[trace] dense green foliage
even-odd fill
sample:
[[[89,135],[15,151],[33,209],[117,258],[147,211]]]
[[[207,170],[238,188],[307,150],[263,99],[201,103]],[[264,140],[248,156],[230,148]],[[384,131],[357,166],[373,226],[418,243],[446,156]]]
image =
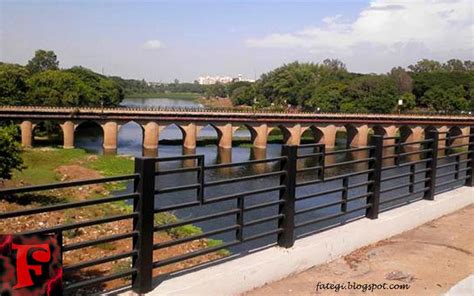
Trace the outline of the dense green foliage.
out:
[[[15,138],[17,130],[14,126],[0,126],[0,180],[5,179],[10,179],[12,176],[12,172],[14,169],[21,170],[23,166],[23,162],[21,156],[21,151],[19,143],[17,142]]]
[[[38,50],[34,58],[30,61],[26,67],[20,65],[0,63],[0,104],[9,105],[39,105],[62,106],[99,106],[103,104],[105,106],[117,106],[122,100],[124,96],[122,88],[114,81],[104,76],[82,67],[74,67],[70,69],[59,69],[56,55],[51,51]]]
[[[387,74],[368,74],[364,75],[348,72],[343,63],[337,60],[325,60],[322,64],[304,63],[295,62],[275,69],[263,75],[253,84],[242,85],[227,92],[235,105],[276,106],[297,108],[307,110],[316,110],[330,112],[363,112],[384,113],[395,112],[399,107],[401,111],[438,111],[449,112],[468,111],[474,109],[474,69],[472,61],[461,61],[452,59],[443,64],[436,61],[424,60],[408,67],[409,71],[401,67],[394,68]],[[222,97],[223,85],[213,87],[218,90]],[[400,99],[404,102],[402,106],[396,105]]]

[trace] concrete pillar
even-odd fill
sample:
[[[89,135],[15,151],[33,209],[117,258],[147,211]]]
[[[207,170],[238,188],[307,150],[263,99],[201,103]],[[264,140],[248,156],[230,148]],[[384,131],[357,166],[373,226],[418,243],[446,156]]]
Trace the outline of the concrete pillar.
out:
[[[409,142],[422,141],[424,138],[424,128],[420,126],[415,126],[417,127],[412,128],[412,134],[408,137],[406,141]]]
[[[113,121],[108,121],[110,122],[103,123],[102,126],[104,134],[104,137],[103,148],[107,150],[113,150],[117,149],[118,126],[117,122]]]
[[[448,127],[446,126],[442,126],[437,129],[440,134],[439,135],[439,139],[438,148],[445,148],[446,146],[446,136],[447,136],[446,132],[448,131]]]
[[[183,147],[189,149],[195,149],[196,147],[197,135],[202,126],[197,126],[197,125],[193,123],[190,123],[186,124],[180,124],[178,125],[181,130],[183,134]]]
[[[262,148],[252,147],[250,150],[250,160],[258,160],[265,159],[267,155],[267,150]],[[256,173],[260,174],[265,172],[267,168],[268,164],[266,163],[261,163],[257,164],[254,164],[252,167],[255,172]]]
[[[319,141],[323,143],[324,143],[326,148],[334,148],[336,145],[336,137],[337,129],[335,125],[327,125],[329,126],[322,127],[318,127],[323,133],[323,138]]]
[[[218,136],[218,146],[221,148],[228,149],[232,148],[232,140],[234,132],[238,129],[238,126],[231,126],[233,125],[229,123],[227,124],[212,124],[212,126],[216,129]]]
[[[27,148],[32,147],[33,129],[34,127],[31,121],[24,121],[20,124],[21,134],[21,143],[23,147]]]
[[[154,150],[158,148],[158,142],[159,138],[160,126],[155,122],[148,122],[147,124],[143,125],[142,125],[144,130],[143,143],[143,148],[149,150]]]
[[[296,124],[296,125],[289,127],[291,126],[281,126],[280,128],[282,129],[284,138],[284,143],[288,145],[299,145],[301,141],[301,139],[302,129],[300,124]]]
[[[264,149],[266,148],[267,144],[268,135],[270,131],[268,128],[267,124],[260,124],[262,125],[257,125],[247,126],[251,134],[251,140],[253,144],[253,147],[257,148]]]
[[[462,135],[466,136],[470,134],[470,127],[461,127],[461,129]],[[458,144],[462,144],[466,145],[469,144],[469,137],[464,138],[460,139],[460,143]]]
[[[60,125],[62,129],[63,135],[63,148],[66,149],[70,149],[74,148],[74,136],[75,124],[71,121],[67,121]]]
[[[360,125],[362,126],[354,127],[348,127],[346,128],[347,134],[347,147],[360,147],[367,146],[367,144],[369,128],[367,125]]]

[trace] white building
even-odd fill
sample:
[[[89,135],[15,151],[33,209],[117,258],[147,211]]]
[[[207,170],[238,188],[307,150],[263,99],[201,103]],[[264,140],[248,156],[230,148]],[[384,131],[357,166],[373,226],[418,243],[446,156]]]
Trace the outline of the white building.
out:
[[[222,83],[224,84],[236,81],[245,81],[254,82],[254,80],[246,79],[242,78],[242,76],[240,73],[237,77],[223,76],[202,76],[198,77],[198,83],[202,85],[209,85],[218,83]]]

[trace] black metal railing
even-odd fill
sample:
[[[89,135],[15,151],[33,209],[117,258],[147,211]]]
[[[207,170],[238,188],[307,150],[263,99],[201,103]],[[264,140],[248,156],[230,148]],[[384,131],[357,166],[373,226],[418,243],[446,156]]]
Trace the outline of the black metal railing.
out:
[[[283,146],[281,156],[272,158],[233,163],[207,164],[203,155],[191,155],[155,158],[135,158],[135,174],[122,176],[0,190],[0,198],[43,190],[60,189],[108,182],[133,181],[131,192],[107,197],[18,210],[13,212],[0,213],[0,220],[125,201],[134,206],[130,212],[87,220],[73,221],[55,226],[29,230],[22,233],[56,233],[60,239],[64,258],[70,252],[101,244],[126,240],[132,247],[119,253],[64,266],[65,276],[91,267],[127,258],[131,260],[126,270],[66,281],[65,288],[67,293],[122,278],[130,279],[134,292],[145,293],[152,289],[154,276],[163,275],[198,264],[221,258],[226,255],[215,256],[202,261],[192,261],[199,257],[225,250],[236,253],[270,245],[290,248],[297,238],[362,218],[377,219],[379,213],[422,199],[433,200],[435,194],[464,185],[473,187],[474,153],[474,127],[468,135],[452,135],[448,133],[427,132],[424,140],[403,142],[397,137],[372,136],[368,146],[335,150],[328,149],[322,144],[311,144],[295,146]],[[97,238],[63,243],[63,237],[66,231],[122,220],[130,221],[131,229]],[[169,236],[168,240],[156,240],[156,235],[195,224],[203,230],[181,236]],[[181,245],[218,238],[218,243],[202,244],[183,253],[165,250]],[[157,222],[157,217],[165,213],[174,213],[178,218]]]

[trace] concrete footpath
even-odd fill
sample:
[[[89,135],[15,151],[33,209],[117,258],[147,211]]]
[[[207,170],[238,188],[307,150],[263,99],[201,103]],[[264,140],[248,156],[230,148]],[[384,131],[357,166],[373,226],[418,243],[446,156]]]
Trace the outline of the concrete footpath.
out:
[[[360,249],[340,258],[253,290],[244,294],[248,296],[255,295],[263,296],[268,295],[381,295],[443,295],[447,293],[451,296],[474,295],[473,281],[468,279],[474,272],[474,204],[403,233]],[[367,291],[363,292],[364,287],[368,289],[373,286],[373,292]],[[349,290],[348,282],[357,287]],[[452,287],[459,283],[458,287]]]

